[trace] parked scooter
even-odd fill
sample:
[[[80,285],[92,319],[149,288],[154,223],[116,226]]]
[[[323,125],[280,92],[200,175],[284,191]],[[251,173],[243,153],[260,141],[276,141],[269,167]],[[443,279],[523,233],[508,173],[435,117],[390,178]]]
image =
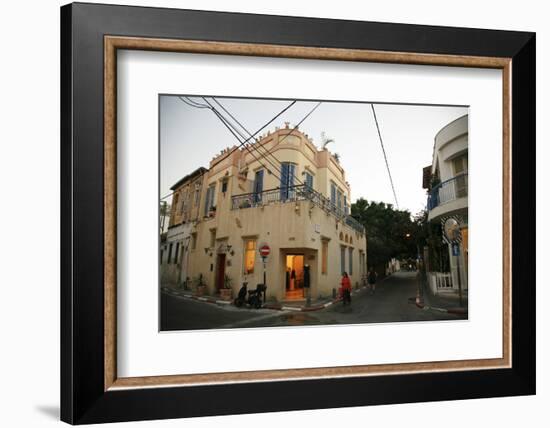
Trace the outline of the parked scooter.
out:
[[[247,282],[243,282],[243,284],[239,291],[237,297],[234,299],[234,303],[236,307],[241,307],[246,303],[247,293],[247,287],[248,283]]]
[[[255,290],[247,290],[248,282],[243,282],[242,286],[238,293],[237,297],[233,300],[236,307],[241,307],[246,304],[249,307],[257,309],[261,308],[263,304],[263,299],[266,288],[263,284],[258,284]]]
[[[247,302],[249,306],[258,309],[262,307],[263,303],[263,296],[265,292],[266,287],[262,284],[257,284],[257,286],[255,290],[249,290],[248,293],[248,300]]]

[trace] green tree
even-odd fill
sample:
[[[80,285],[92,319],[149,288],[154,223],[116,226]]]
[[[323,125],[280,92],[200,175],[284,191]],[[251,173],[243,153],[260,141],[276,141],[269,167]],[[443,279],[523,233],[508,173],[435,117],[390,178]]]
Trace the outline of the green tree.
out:
[[[351,215],[365,226],[367,237],[367,259],[369,266],[375,267],[377,271],[383,272],[386,264],[393,258],[411,260],[416,259],[418,248],[418,238],[420,234],[420,225],[412,219],[411,213],[407,210],[394,209],[393,205],[382,202],[370,202],[365,199],[361,198],[351,205]]]
[[[450,269],[448,246],[442,240],[442,232],[441,224],[438,222],[428,222],[428,214],[426,210],[424,210],[415,215],[414,220],[416,227],[417,234],[416,239],[420,249],[421,248],[428,247],[428,259],[424,261],[430,265],[424,267],[431,271],[448,272]]]

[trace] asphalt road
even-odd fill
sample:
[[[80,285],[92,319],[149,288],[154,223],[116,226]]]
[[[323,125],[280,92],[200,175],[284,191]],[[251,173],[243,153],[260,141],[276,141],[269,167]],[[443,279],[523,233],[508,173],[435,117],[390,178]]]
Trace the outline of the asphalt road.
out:
[[[195,329],[271,327],[338,324],[376,323],[465,319],[465,315],[449,314],[437,311],[419,309],[414,302],[417,287],[414,273],[402,272],[393,275],[385,280],[378,283],[374,295],[364,289],[353,296],[351,305],[344,306],[341,302],[322,310],[309,312],[281,311],[262,309],[258,310],[238,308],[231,305],[220,306],[162,293],[161,306],[161,330],[184,330]]]

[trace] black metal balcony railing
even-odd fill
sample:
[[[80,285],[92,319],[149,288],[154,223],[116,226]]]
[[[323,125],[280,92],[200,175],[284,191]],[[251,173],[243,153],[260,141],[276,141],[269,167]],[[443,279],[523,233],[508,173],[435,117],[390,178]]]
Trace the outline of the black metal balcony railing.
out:
[[[323,210],[330,213],[360,233],[364,234],[365,230],[362,224],[347,214],[343,209],[338,207],[327,198],[318,192],[303,184],[281,188],[270,189],[265,191],[249,193],[238,195],[232,197],[232,209],[242,209],[268,205],[272,203],[282,202],[283,203],[306,200],[310,201]]]
[[[468,173],[463,173],[443,182],[432,188],[428,196],[427,206],[428,210],[432,210],[438,206],[457,199],[468,196]]]

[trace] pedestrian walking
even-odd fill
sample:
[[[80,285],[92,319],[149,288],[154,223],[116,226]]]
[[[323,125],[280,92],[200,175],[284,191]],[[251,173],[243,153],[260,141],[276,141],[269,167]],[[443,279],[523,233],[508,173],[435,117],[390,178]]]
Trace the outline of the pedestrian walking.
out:
[[[349,304],[351,304],[351,282],[347,272],[344,272],[342,276],[341,284],[343,299],[343,303],[344,305]]]
[[[376,286],[377,274],[372,266],[368,274],[368,278],[367,278],[371,294],[374,294],[376,289]]]

